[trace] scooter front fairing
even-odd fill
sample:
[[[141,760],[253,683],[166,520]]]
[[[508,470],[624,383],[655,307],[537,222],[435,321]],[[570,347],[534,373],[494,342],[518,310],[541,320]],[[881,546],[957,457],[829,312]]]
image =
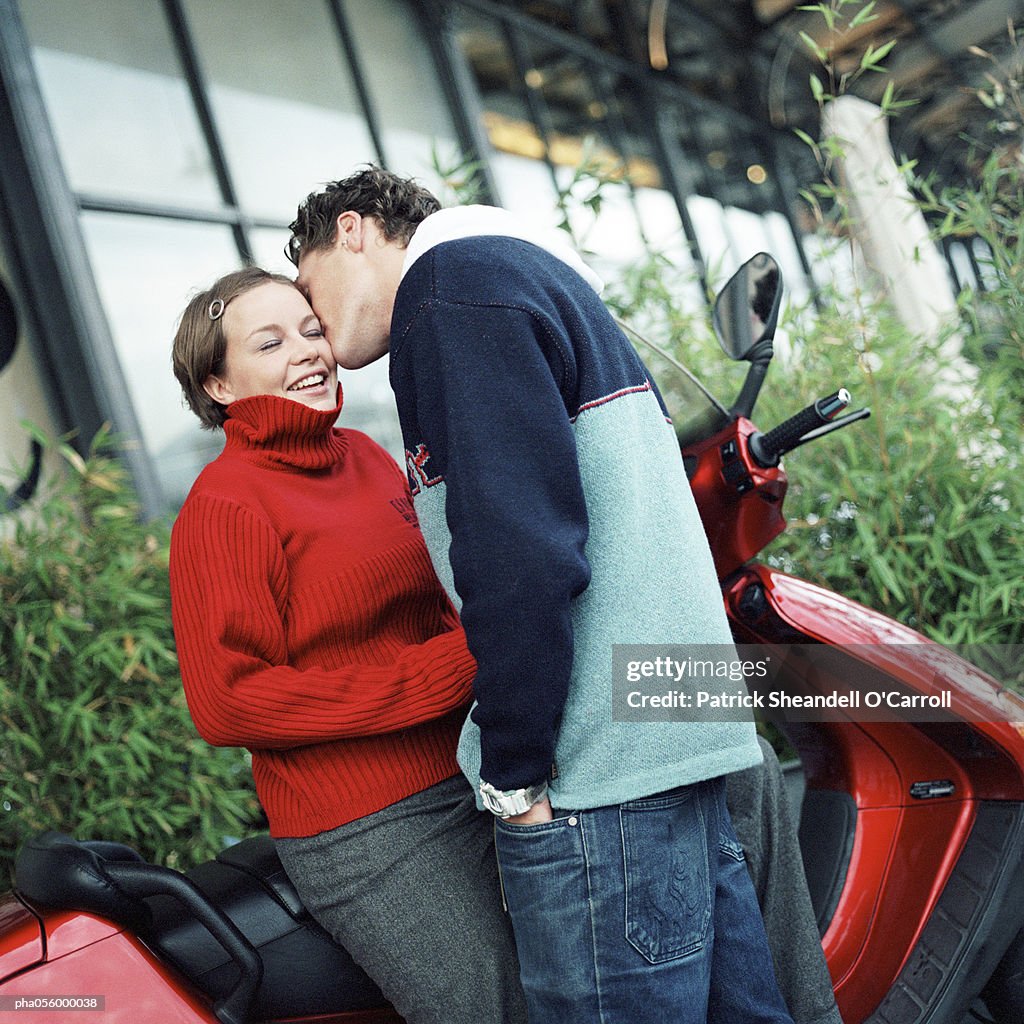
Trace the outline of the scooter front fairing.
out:
[[[819,586],[759,564],[749,564],[731,578],[725,590],[726,604],[738,642],[769,645],[786,654],[786,664],[773,684],[801,694],[844,692],[861,687],[865,679],[891,693],[952,696],[952,708],[942,721],[874,720],[862,710],[833,709],[815,721],[776,719],[800,756],[806,784],[800,827],[805,867],[840,1008],[846,1021],[956,1021],[990,975],[1024,919],[1024,735],[1004,692],[994,680],[944,647],[870,609]]]

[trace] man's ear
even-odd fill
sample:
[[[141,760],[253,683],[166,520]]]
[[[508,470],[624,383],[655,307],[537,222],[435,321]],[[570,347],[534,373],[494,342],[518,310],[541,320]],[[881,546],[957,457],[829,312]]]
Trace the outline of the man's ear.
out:
[[[336,221],[337,234],[336,239],[336,245],[352,252],[358,252],[362,250],[364,240],[363,219],[360,214],[354,211],[344,211],[338,217]]]
[[[233,392],[225,380],[212,374],[206,378],[203,384],[203,388],[210,397],[216,402],[222,405],[228,405],[235,400]]]

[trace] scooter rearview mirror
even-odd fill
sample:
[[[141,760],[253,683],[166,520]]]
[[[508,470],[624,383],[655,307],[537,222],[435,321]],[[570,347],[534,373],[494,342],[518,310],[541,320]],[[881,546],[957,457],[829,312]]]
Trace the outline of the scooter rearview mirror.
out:
[[[761,251],[743,264],[726,284],[717,298],[713,310],[714,328],[725,353],[734,360],[747,360],[750,366],[740,393],[729,413],[734,417],[749,417],[755,405],[773,355],[773,340],[782,298],[782,277],[778,262],[770,255]]]
[[[755,255],[740,267],[718,294],[713,308],[713,326],[725,353],[733,360],[753,360],[771,356],[770,347],[766,354],[760,351],[762,342],[770,342],[776,326],[782,295],[782,284],[780,267],[772,255],[762,252]]]

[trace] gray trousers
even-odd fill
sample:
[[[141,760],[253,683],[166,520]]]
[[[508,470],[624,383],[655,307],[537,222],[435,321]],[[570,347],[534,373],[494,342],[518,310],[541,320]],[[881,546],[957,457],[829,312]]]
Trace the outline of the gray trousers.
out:
[[[476,810],[474,794],[460,775],[365,818],[310,838],[276,840],[276,846],[285,869],[311,913],[371,976],[409,1024],[525,1024],[526,1014],[509,918],[502,908],[493,839],[493,817]],[[765,764],[728,776],[727,800],[734,827],[743,846],[765,922],[779,986],[796,1024],[841,1024],[806,885],[796,831],[786,801],[783,778],[774,751],[762,740]]]
[[[305,906],[366,971],[409,1024],[526,1024],[527,1018],[510,922],[502,907],[493,839],[493,817],[476,809],[474,794],[461,774],[369,816],[312,837],[277,840],[275,844],[284,867]]]

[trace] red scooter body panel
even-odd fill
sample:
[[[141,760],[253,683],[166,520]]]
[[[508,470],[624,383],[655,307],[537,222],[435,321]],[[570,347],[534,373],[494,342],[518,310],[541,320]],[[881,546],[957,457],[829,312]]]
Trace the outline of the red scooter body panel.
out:
[[[91,920],[100,926],[91,930],[93,937],[105,930],[107,936],[90,941],[76,949],[69,946],[68,917],[75,916],[86,919],[91,915],[60,915],[56,926],[66,934],[57,941],[63,952],[55,957],[49,949],[47,961],[0,984],[0,997],[48,997],[57,999],[103,997],[103,1008],[100,1016],[105,1024],[139,1024],[144,1021],[159,1021],[163,1024],[218,1024],[208,1006],[184,988],[179,980],[162,966],[137,939],[96,918]],[[90,1016],[85,1010],[73,1012],[67,1008],[33,1009],[30,1014],[34,1024],[66,1024],[71,1017]],[[91,931],[87,928],[78,932],[85,939]]]
[[[857,836],[849,870],[858,885],[845,887],[831,923],[823,938],[823,948],[834,980],[837,1002],[845,1020],[864,1021],[895,981],[929,917],[968,835],[975,811],[971,801],[958,801],[938,807],[869,808],[858,811]]]
[[[954,721],[941,727],[911,722],[866,721],[858,713],[835,711],[833,721],[798,726],[801,758],[808,788],[849,793],[857,807],[856,833],[847,874],[857,885],[845,885],[822,942],[845,1020],[860,1021],[869,1017],[894,982],[930,917],[968,837],[975,818],[977,800],[1024,800],[1024,740],[1018,727],[1001,720],[1015,711],[992,679],[940,645],[862,605],[806,581],[756,564],[747,566],[726,586],[726,606],[739,641],[785,645],[790,652],[785,668],[798,683],[821,693],[844,688],[844,679],[820,671],[801,673],[800,641],[848,652],[851,675],[863,665],[918,693],[932,695],[955,682]],[[761,614],[754,623],[743,613],[742,597],[749,586],[758,586],[764,598]],[[911,795],[913,785],[935,780],[949,784],[949,794],[922,800]],[[979,734],[989,741],[975,756],[955,748],[958,732]]]
[[[8,893],[0,897],[0,983],[15,974],[43,961],[45,955],[40,922],[13,894]]]
[[[823,946],[839,999],[839,988],[849,982],[851,973],[860,958],[878,907],[879,897],[886,875],[901,813],[897,808],[886,808],[861,812],[858,817],[857,833],[849,868],[850,875],[856,872],[863,884],[845,889],[823,940]]]
[[[52,961],[99,941],[109,938],[122,930],[118,927],[102,918],[85,913],[75,912],[51,912],[45,917],[47,960]]]
[[[740,418],[713,436],[688,446],[683,454],[691,461],[690,482],[710,545],[719,577],[724,578],[752,558],[786,528],[781,506],[787,487],[787,478],[781,467],[762,468],[749,455],[747,439],[757,429],[751,421]]]
[[[740,578],[732,582],[726,594],[728,612],[737,618],[743,590],[755,581],[761,586],[773,614],[809,643],[820,643],[850,650],[852,656],[870,660],[869,665],[922,695],[938,695],[949,688],[955,690],[953,713],[990,741],[1003,756],[977,757],[969,761],[971,785],[977,798],[1024,801],[1024,701],[1005,691],[990,676],[943,646],[865,606],[819,586],[759,564],[746,565]],[[904,765],[904,734],[898,740],[886,739],[882,749],[898,749]],[[948,758],[950,772],[964,766],[961,758]],[[887,723],[860,723],[874,730]],[[920,735],[920,730],[911,730],[906,735]]]
[[[178,975],[164,966],[138,939],[101,918],[78,912],[46,913],[41,921],[11,893],[0,899],[0,996],[69,998],[103,996],[103,1024],[138,1024],[158,1021],[162,1024],[219,1024],[207,1001],[191,991]],[[289,1024],[402,1024],[402,1020],[390,1007],[293,1019]],[[31,1009],[33,1024],[66,1024],[73,1014],[68,1008]],[[0,1024],[24,1017],[24,1011],[0,1009]],[[84,1010],[74,1012],[74,1018],[90,1016]]]

